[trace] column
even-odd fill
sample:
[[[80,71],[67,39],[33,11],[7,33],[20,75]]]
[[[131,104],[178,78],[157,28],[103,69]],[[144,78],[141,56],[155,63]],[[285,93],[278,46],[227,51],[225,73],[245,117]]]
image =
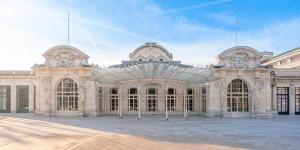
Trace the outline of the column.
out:
[[[142,119],[141,118],[141,95],[139,92],[138,97],[138,120]]]
[[[184,105],[183,111],[184,109],[184,118],[187,119],[187,111],[188,113],[187,108],[187,102],[186,95],[186,91],[184,91],[183,98],[183,105],[184,103],[183,107]]]
[[[29,86],[29,90],[28,97],[29,95],[28,99],[29,97],[28,101],[29,99],[28,104],[28,111],[30,112],[34,112],[34,89],[33,84],[30,84]]]
[[[165,95],[165,116],[167,121],[168,119],[168,112],[167,105],[168,107],[167,102],[167,92]]]
[[[17,107],[17,94],[15,82],[14,80],[13,83],[11,85],[11,113],[16,113]]]
[[[289,114],[291,115],[295,115],[295,89],[293,84],[290,85],[289,96]]]

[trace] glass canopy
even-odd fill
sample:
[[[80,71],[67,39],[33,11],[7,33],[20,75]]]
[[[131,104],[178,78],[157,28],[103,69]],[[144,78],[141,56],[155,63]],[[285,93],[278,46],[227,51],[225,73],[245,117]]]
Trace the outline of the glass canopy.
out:
[[[95,73],[98,82],[107,83],[113,84],[121,81],[133,80],[152,79],[177,80],[186,82],[189,84],[200,84],[207,83],[213,81],[218,78],[214,76],[213,69],[209,68],[203,68],[190,66],[186,65],[157,62],[151,62],[147,63],[141,63],[124,66],[116,66],[105,68],[107,67],[99,68]]]

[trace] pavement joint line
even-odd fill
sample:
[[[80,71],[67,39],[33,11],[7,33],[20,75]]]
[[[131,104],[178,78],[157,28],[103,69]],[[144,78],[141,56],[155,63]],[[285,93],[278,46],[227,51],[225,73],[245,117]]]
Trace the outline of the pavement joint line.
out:
[[[63,148],[66,150],[69,149],[74,148],[82,143],[83,143],[89,140],[90,139],[95,137],[99,134],[101,133],[97,133],[97,134],[87,137],[83,139],[77,143],[73,145],[71,145],[68,147]]]

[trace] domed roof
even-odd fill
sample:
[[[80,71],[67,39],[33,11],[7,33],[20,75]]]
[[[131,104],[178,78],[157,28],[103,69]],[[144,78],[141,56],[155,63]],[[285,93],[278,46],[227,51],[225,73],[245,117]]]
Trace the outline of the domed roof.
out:
[[[84,53],[80,50],[74,47],[67,45],[61,45],[50,48],[46,51],[42,56],[46,59],[44,64],[43,65],[43,66],[54,67],[76,67],[89,66],[88,61],[89,56]]]
[[[84,53],[80,50],[72,46],[66,45],[57,45],[59,46],[55,46],[49,49],[41,55],[46,58],[50,56],[50,57],[52,56],[56,56],[58,54],[62,52],[67,51],[71,52],[73,55],[85,58],[89,58],[89,56]]]
[[[142,45],[137,48],[129,55],[130,59],[137,59],[142,57],[143,58],[149,58],[147,57],[154,58],[164,58],[166,60],[171,60],[173,58],[172,53],[168,52],[165,48],[153,42],[149,43],[146,43]]]
[[[246,46],[236,46],[231,48],[230,48],[226,50],[219,55],[219,57],[223,57],[226,56],[231,55],[237,52],[242,51],[246,52],[250,54],[254,57],[260,57],[261,55],[261,53],[257,50],[253,48]]]

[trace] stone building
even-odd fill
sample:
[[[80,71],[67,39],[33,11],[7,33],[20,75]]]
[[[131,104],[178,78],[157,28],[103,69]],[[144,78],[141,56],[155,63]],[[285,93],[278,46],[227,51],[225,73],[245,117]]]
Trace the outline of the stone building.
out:
[[[52,116],[90,116],[117,115],[121,117],[125,115],[136,115],[140,117],[144,115],[163,115],[167,117],[171,115],[182,115],[186,117],[190,115],[234,117],[250,117],[286,114],[300,114],[300,76],[298,54],[299,49],[295,49],[274,57],[272,52],[260,52],[252,48],[244,46],[239,46],[228,49],[217,56],[218,63],[204,68],[183,64],[179,61],[173,59],[173,54],[161,46],[155,43],[146,43],[139,47],[129,54],[129,59],[119,64],[108,67],[99,67],[88,62],[89,56],[75,47],[64,45],[56,46],[49,49],[42,55],[45,59],[44,64],[37,64],[27,71],[0,71],[0,112],[13,113],[31,113]],[[287,63],[294,63],[291,65],[283,65]],[[280,61],[280,67],[277,66]]]

